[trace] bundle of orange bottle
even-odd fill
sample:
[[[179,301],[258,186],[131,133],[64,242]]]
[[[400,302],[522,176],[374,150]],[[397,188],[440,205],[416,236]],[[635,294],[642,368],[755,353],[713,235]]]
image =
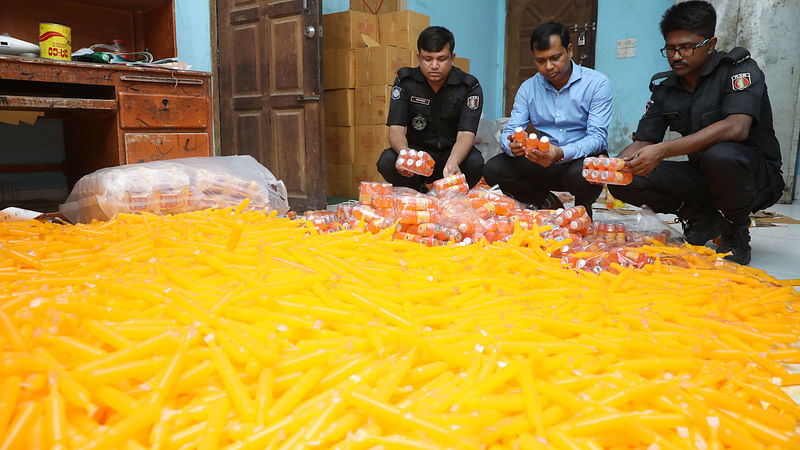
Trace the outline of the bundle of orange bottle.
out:
[[[490,188],[483,183],[469,190],[463,173],[437,180],[427,194],[385,183],[361,182],[359,200],[338,204],[336,212],[324,211],[306,212],[304,219],[305,226],[323,233],[345,230],[360,229],[374,233],[391,228],[393,237],[430,246],[451,245],[466,245],[482,241],[489,243],[510,240],[518,230],[517,238],[522,245],[535,246],[551,257],[559,259],[563,267],[600,273],[618,267],[632,267],[641,268],[654,261],[653,246],[681,245],[680,236],[658,220],[653,213],[642,219],[607,212],[601,220],[593,221],[583,205],[554,210],[530,210],[495,188]],[[660,260],[673,264],[685,266],[691,264],[682,257],[665,256]],[[646,224],[638,223],[646,218]]]
[[[419,175],[430,176],[433,172],[435,161],[427,152],[419,150],[409,149],[401,149],[395,164],[396,168],[405,170]]]
[[[587,180],[594,183],[605,184],[609,184],[626,185],[632,182],[633,177],[632,173],[620,171],[627,165],[622,158],[596,157],[585,157],[583,164],[582,176]]]
[[[526,133],[521,126],[514,129],[513,140],[518,143],[522,144],[526,155],[530,155],[532,153],[537,151],[544,152],[548,151],[550,147],[550,142],[547,136],[538,137],[535,133],[527,134]]]

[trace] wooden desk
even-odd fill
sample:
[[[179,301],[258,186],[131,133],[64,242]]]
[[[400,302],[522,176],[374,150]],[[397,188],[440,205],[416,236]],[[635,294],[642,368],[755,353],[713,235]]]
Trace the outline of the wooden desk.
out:
[[[210,73],[115,65],[69,62],[9,56],[0,56],[0,110],[39,110],[63,119],[64,139],[66,154],[64,169],[71,187],[80,177],[100,168],[123,164],[183,157],[212,155],[212,128],[211,77]]]

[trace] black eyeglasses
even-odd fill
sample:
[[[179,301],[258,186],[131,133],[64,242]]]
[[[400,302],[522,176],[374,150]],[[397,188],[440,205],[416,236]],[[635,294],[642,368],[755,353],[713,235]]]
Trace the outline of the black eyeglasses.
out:
[[[676,52],[682,57],[690,57],[694,55],[696,50],[697,49],[707,44],[710,39],[709,37],[701,43],[694,46],[667,47],[660,49],[662,56],[666,58],[673,58]]]

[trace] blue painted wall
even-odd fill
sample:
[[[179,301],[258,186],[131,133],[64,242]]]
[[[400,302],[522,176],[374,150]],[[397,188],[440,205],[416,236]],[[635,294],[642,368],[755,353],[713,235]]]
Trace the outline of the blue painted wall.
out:
[[[595,68],[608,76],[612,83],[614,94],[612,120],[609,131],[609,153],[616,154],[633,141],[628,136],[634,132],[650,94],[648,87],[650,78],[654,73],[669,70],[669,65],[659,52],[664,43],[658,27],[663,12],[670,6],[674,4],[674,0],[600,0],[598,7],[598,24],[596,48]],[[617,58],[617,40],[636,38],[636,56],[629,58]]]
[[[668,7],[674,4],[674,0],[599,0],[595,68],[608,75],[614,88],[614,107],[609,135],[609,151],[614,155],[631,142],[628,136],[634,131],[649,95],[648,82],[653,73],[670,69],[658,52],[664,43],[657,26],[661,16]],[[407,8],[430,16],[432,24],[438,24],[450,28],[456,36],[456,55],[471,59],[471,72],[477,76],[483,86],[485,96],[484,117],[492,119],[502,115],[505,56],[505,0],[407,0]],[[195,0],[176,0],[176,10],[178,57],[198,70],[211,71],[211,52],[208,8],[200,8]],[[617,39],[637,38],[636,56],[631,58],[616,58]],[[349,9],[349,0],[322,0],[323,13],[340,12]],[[797,166],[800,175],[800,162]]]
[[[191,65],[193,70],[212,72],[210,24],[210,8],[194,0],[175,0],[176,28],[176,39],[179,59]]]
[[[322,0],[323,15],[325,14],[344,11],[349,9],[349,0]]]
[[[429,16],[431,25],[438,25],[446,27],[454,33],[456,41],[455,54],[470,59],[470,72],[478,78],[484,91],[484,117],[491,119],[499,117],[502,113],[504,71],[505,63],[505,1],[469,0],[461,0],[457,2],[437,0],[407,0],[407,9]],[[323,14],[349,10],[349,0],[323,0]]]

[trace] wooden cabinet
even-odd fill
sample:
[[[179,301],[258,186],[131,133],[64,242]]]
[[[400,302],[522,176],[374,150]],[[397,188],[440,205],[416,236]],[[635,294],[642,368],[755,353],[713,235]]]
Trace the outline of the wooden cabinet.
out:
[[[66,159],[62,166],[71,186],[82,176],[102,167],[155,160],[194,156],[209,156],[213,155],[211,77],[210,73],[149,67],[84,63],[0,55],[0,110],[44,110],[47,116],[62,118]],[[0,31],[30,42],[37,42],[39,21],[59,23],[72,27],[72,50],[117,39],[124,41],[128,51],[150,51],[156,60],[176,56],[174,0],[37,0],[4,0],[0,17]],[[22,171],[26,168],[0,167],[0,172]]]
[[[183,157],[212,155],[212,132],[211,75],[205,72],[183,71],[144,67],[68,62],[7,56],[0,56],[0,109],[43,110],[64,120],[64,141],[67,154],[64,169],[72,185],[82,176],[99,168],[124,164]]]

